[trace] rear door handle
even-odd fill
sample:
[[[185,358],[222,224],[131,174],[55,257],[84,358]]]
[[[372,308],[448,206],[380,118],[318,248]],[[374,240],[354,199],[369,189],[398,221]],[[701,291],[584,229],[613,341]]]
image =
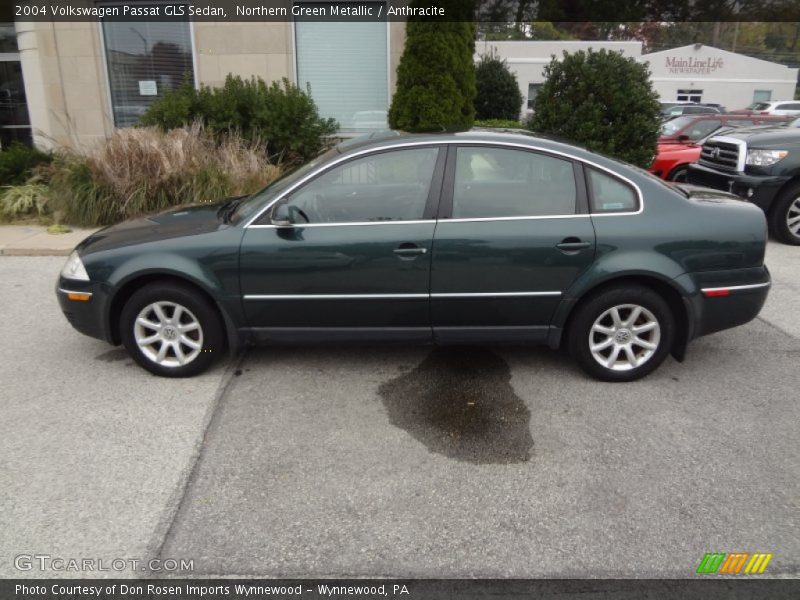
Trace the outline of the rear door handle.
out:
[[[568,237],[561,241],[560,243],[556,244],[556,248],[565,252],[574,252],[591,247],[593,245],[589,242],[585,242],[576,237]]]

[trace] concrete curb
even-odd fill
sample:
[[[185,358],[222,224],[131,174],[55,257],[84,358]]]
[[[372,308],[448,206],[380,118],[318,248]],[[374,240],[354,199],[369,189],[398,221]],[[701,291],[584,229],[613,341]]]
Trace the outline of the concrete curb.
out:
[[[58,234],[50,234],[45,227],[36,225],[1,225],[0,230],[0,255],[9,256],[65,256],[71,253],[75,246],[98,229],[73,229],[70,233]]]

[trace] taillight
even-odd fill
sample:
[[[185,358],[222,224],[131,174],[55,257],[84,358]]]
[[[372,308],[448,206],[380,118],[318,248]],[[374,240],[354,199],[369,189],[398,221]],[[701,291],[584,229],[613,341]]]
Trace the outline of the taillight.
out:
[[[704,289],[703,292],[704,296],[709,297],[722,297],[730,295],[730,289],[726,288],[712,288],[710,289]]]

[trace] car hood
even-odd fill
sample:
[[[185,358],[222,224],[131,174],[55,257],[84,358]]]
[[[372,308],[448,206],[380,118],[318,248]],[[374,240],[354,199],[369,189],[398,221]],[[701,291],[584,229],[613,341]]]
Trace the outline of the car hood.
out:
[[[686,151],[684,150],[695,148],[699,148],[698,144],[691,142],[676,142],[662,142],[657,145],[657,153],[659,154],[671,152]]]
[[[218,216],[219,207],[229,199],[225,199],[214,203],[177,207],[153,215],[135,218],[104,228],[85,239],[76,249],[83,255],[128,246],[207,233],[231,226],[223,223]]]
[[[800,129],[796,128],[776,127],[755,127],[753,128],[741,129],[725,134],[723,136],[742,140],[746,142],[748,147],[765,148],[790,145],[795,146],[800,146]]]

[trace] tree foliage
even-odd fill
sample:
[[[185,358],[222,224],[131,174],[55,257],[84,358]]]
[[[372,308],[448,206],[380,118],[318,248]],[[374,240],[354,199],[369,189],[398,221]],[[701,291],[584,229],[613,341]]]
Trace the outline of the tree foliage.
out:
[[[425,18],[409,18],[406,30],[406,43],[397,71],[397,86],[389,112],[389,123],[392,128],[412,132],[464,130],[471,127],[474,119],[475,73],[473,58],[475,50],[475,25],[470,21],[472,14],[472,2],[468,0],[439,0],[436,4],[445,8],[446,14],[454,16],[454,21],[437,23]]]
[[[310,90],[304,90],[292,84],[287,79],[267,85],[262,78],[243,79],[229,74],[222,87],[214,88],[206,86],[196,89],[188,82],[155,102],[140,119],[140,125],[160,127],[163,131],[181,127],[200,121],[213,134],[236,132],[247,141],[265,143],[269,155],[288,160],[307,159],[316,155],[325,146],[325,137],[337,132],[338,126],[335,120],[320,118]]]
[[[477,119],[485,120],[491,119],[518,120],[523,100],[516,77],[510,70],[505,61],[501,59],[495,54],[484,54],[475,68],[476,81],[475,115]]]
[[[607,154],[645,168],[649,166],[655,153],[659,130],[659,109],[658,96],[652,89],[647,66],[606,49],[597,51],[566,53],[561,61],[555,57],[545,68],[545,81],[535,101],[534,112],[530,125],[534,131],[554,135],[585,146],[591,150]]]

